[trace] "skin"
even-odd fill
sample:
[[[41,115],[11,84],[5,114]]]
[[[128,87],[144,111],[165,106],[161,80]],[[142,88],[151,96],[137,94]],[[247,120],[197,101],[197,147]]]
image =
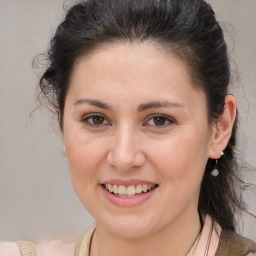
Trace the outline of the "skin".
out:
[[[224,150],[229,140],[235,117],[236,102],[231,95],[226,96],[224,113],[215,124],[209,126],[206,109],[206,97],[203,91],[193,85],[185,64],[175,56],[160,50],[149,44],[144,43],[139,45],[128,45],[116,44],[103,47],[86,56],[82,56],[76,61],[65,104],[62,135],[65,147],[64,153],[68,159],[73,186],[80,200],[95,219],[97,226],[92,242],[90,254],[94,256],[157,255],[186,255],[200,232],[201,226],[197,209],[201,182],[208,158],[219,159],[218,149]],[[109,179],[119,179],[123,180],[138,179],[160,185],[148,200],[134,207],[119,207],[107,201],[100,184]],[[144,109],[137,109],[142,105],[150,102],[164,102],[163,106]],[[92,126],[95,119],[87,116],[91,113],[101,115],[100,125]],[[108,105],[108,109],[92,104],[91,99]],[[161,114],[160,123],[156,121],[156,114]]]

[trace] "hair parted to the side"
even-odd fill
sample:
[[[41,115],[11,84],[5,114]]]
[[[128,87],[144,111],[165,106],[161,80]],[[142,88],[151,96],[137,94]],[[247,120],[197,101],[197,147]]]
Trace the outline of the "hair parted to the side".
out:
[[[44,95],[58,112],[61,130],[66,95],[69,88],[69,84],[75,60],[80,56],[88,54],[104,44],[123,43],[138,43],[149,42],[175,54],[184,61],[188,68],[194,85],[205,92],[207,99],[209,125],[214,123],[223,112],[224,106],[224,99],[228,92],[228,87],[230,80],[230,70],[227,49],[222,30],[210,5],[201,0],[88,0],[74,5],[67,13],[63,22],[59,25],[55,34],[51,41],[50,48],[48,52],[49,66],[40,79],[40,87]],[[218,161],[219,176],[214,178],[211,174],[216,161],[209,158],[202,183],[198,209],[201,214],[208,214],[214,219],[225,229],[233,231],[237,229],[236,216],[247,209],[241,195],[246,184],[241,180],[234,150],[236,142],[237,119],[230,140],[223,156]]]

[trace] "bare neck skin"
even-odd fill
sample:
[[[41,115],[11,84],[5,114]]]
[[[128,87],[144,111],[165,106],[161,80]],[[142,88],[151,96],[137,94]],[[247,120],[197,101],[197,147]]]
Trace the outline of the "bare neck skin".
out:
[[[137,239],[137,238],[126,239],[110,233],[100,225],[97,225],[96,231],[94,233],[90,250],[90,256],[139,256],[143,255],[152,256],[158,255],[165,256],[186,256],[191,248],[201,230],[201,226],[199,214],[197,212],[188,216],[181,216],[175,223],[145,237]]]

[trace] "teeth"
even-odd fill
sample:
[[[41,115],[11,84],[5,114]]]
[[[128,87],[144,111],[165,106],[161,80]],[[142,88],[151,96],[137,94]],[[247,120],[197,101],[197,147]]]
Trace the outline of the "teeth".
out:
[[[136,186],[131,185],[133,186],[129,186],[127,189],[126,194],[129,195],[135,195],[136,192],[135,187]]]
[[[126,187],[121,185],[121,186],[118,187],[118,194],[122,195],[126,195],[127,194],[126,189]]]
[[[145,184],[140,184],[136,186],[132,185],[131,185],[127,187],[122,185],[118,186],[119,185],[106,184],[105,187],[108,191],[112,193],[112,192],[118,196],[123,197],[130,197],[134,196],[143,192],[145,193],[149,191],[155,187],[157,185],[149,184],[151,185]]]
[[[137,185],[136,188],[136,193],[142,193],[143,189],[142,190],[142,185]]]
[[[148,185],[142,185],[142,188],[143,192],[148,192],[146,191],[150,188],[149,187]]]
[[[107,184],[107,189],[111,192],[113,192],[113,188],[111,184]]]
[[[117,185],[113,185],[113,191],[111,191],[117,194],[118,192],[118,186]]]

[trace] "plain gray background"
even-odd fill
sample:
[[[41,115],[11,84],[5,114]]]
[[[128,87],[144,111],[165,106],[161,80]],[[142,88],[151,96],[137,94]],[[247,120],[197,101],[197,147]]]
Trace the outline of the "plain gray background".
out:
[[[38,54],[46,51],[51,36],[64,16],[63,6],[68,7],[76,1],[48,0],[0,0],[0,130],[0,240],[6,240],[27,239],[33,241],[45,238],[76,238],[84,232],[93,224],[93,220],[85,210],[78,200],[73,190],[69,177],[67,162],[62,153],[62,144],[56,123],[52,122],[49,112],[43,109],[36,110],[30,118],[30,114],[36,106],[36,97],[38,76],[32,69],[32,60]],[[256,0],[211,0],[212,4],[219,20],[229,28],[228,22],[232,24],[234,28],[227,37],[230,47],[230,53],[238,68],[240,76],[240,84],[233,86],[231,91],[237,97],[240,117],[240,131],[241,150],[245,159],[255,167],[256,139],[256,33]],[[244,216],[243,234],[256,240],[256,220],[248,216]],[[256,191],[251,191],[247,194],[247,200],[252,212],[256,215]],[[249,181],[256,182],[256,173],[247,175]],[[230,38],[230,34],[233,38],[234,44]]]

